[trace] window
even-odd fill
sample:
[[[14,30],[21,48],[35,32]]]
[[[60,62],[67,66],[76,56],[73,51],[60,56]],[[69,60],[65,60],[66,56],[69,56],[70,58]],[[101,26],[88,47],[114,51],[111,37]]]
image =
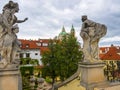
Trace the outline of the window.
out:
[[[30,53],[26,53],[26,57],[30,57]]]
[[[36,42],[37,46],[41,46],[41,43],[37,43]]]
[[[42,45],[44,46],[48,46],[48,43],[43,43]]]
[[[20,58],[23,58],[23,55],[25,54],[21,53],[20,54]]]
[[[35,53],[35,55],[38,55],[38,53]]]
[[[103,50],[102,53],[105,53],[107,51]]]
[[[26,44],[26,48],[30,47],[29,46],[29,44]]]

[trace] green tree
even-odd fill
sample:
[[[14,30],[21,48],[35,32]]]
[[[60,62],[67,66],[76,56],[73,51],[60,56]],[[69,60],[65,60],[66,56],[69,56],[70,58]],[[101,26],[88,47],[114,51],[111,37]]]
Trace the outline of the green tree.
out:
[[[60,77],[63,78],[63,80],[69,77],[76,72],[76,71],[78,67],[78,63],[81,59],[82,53],[80,50],[80,48],[79,43],[78,43],[76,38],[72,35],[70,33],[70,35],[64,38],[61,42],[61,46],[63,51],[62,52],[63,56],[62,54],[63,58],[61,63],[63,64],[59,64],[62,66],[60,66],[61,70],[61,73],[65,73]],[[64,75],[64,79],[63,77]]]
[[[55,81],[55,79],[58,75],[58,68],[57,70],[58,63],[56,53],[59,51],[57,49],[59,48],[56,46],[60,44],[56,44],[57,42],[53,40],[50,40],[49,45],[49,51],[45,52],[46,53],[43,53],[42,57],[42,61],[44,65],[44,67],[42,73],[43,77],[46,76],[50,76],[52,79],[52,85]]]
[[[55,79],[58,76],[60,76],[60,78],[62,81],[69,77],[77,71],[78,65],[77,65],[79,61],[80,61],[82,56],[82,52],[80,51],[80,47],[78,41],[77,43],[77,39],[74,36],[70,34],[71,35],[68,35],[62,39],[62,41],[55,40],[51,40],[49,46],[49,51],[48,51],[44,53],[43,53],[42,57],[42,61],[44,65],[43,72],[43,76],[50,76],[53,80],[53,84]]]

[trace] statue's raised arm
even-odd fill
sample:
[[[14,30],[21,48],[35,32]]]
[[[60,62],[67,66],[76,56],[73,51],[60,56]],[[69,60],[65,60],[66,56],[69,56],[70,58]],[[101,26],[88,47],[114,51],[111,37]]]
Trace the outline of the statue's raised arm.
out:
[[[25,20],[17,20],[17,23],[22,23],[28,20],[28,18],[23,19]]]

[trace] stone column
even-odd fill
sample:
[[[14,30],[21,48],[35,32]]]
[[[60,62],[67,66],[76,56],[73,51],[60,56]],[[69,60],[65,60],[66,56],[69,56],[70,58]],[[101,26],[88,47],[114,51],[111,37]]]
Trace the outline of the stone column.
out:
[[[22,87],[20,77],[20,71],[17,69],[0,69],[0,90],[22,90]]]

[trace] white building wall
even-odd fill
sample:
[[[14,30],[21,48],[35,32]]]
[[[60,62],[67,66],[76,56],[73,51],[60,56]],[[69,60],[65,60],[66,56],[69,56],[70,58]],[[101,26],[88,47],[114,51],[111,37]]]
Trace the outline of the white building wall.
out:
[[[40,50],[31,50],[29,51],[30,55],[30,58],[35,59],[37,59],[38,60],[40,65],[42,65],[41,59]]]
[[[31,50],[30,52],[29,50],[30,56],[33,60],[34,59],[40,59],[40,51],[36,50]]]
[[[30,58],[33,59],[37,59],[38,60],[40,65],[42,65],[40,52],[40,49],[32,49],[34,50],[30,49],[32,50],[22,50],[21,53],[23,53],[23,58],[26,58],[26,54],[29,53],[30,54]]]

